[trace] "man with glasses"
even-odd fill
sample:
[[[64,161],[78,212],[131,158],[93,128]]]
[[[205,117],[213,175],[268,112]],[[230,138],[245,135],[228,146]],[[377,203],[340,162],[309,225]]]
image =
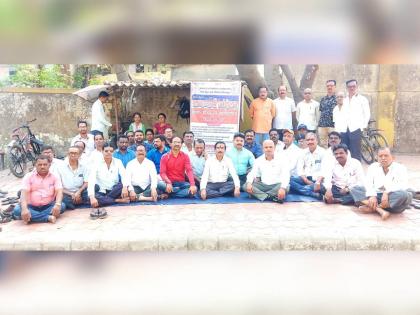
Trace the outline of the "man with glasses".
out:
[[[336,80],[328,80],[326,83],[327,91],[327,95],[322,98],[319,106],[320,116],[318,126],[318,134],[321,146],[327,149],[328,139],[328,134],[334,130],[333,113],[334,108],[337,104],[335,92],[336,84]]]
[[[309,132],[317,133],[316,132],[319,119],[319,103],[312,99],[312,89],[308,88],[304,90],[304,100],[298,103],[296,110],[296,117],[298,121],[298,124],[302,124],[306,125]]]
[[[231,194],[234,193],[235,198],[240,196],[240,182],[235,169],[230,158],[225,156],[226,144],[219,140],[215,145],[215,156],[209,158],[206,162],[200,184],[201,198],[204,200],[208,198],[213,198]],[[229,180],[229,175],[233,179]]]
[[[68,150],[68,155],[61,166],[58,170],[62,183],[63,187],[63,201],[66,205],[66,209],[74,210],[76,206],[84,203],[88,203],[87,187],[88,177],[88,171],[87,166],[79,162],[80,152],[79,148],[75,146],[71,146]],[[97,136],[101,136],[99,133]]]
[[[352,79],[346,82],[346,86],[348,91],[348,96],[344,100],[344,111],[346,119],[343,123],[346,127],[346,131],[342,133],[342,139],[352,153],[353,157],[361,162],[361,144],[362,130],[367,128],[370,117],[370,111],[369,102],[366,97],[359,94],[357,88],[358,88],[357,81],[358,80]]]

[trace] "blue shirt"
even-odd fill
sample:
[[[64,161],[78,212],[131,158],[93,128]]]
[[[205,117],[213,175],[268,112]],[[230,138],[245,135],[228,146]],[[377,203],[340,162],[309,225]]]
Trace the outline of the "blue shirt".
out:
[[[146,152],[146,153],[153,149],[154,148],[153,145],[152,145],[147,142],[143,141],[141,144],[145,146]],[[134,143],[136,144],[131,145],[128,149],[134,151],[132,152],[136,152],[138,144]]]
[[[205,159],[203,153],[199,158],[196,154],[195,151],[193,151],[189,153],[189,155],[194,176],[195,176],[201,179],[201,177],[203,173],[206,160]]]
[[[257,158],[263,154],[261,145],[257,143],[254,141],[251,145],[246,142],[245,141],[244,147],[253,153],[254,157]]]
[[[163,155],[170,151],[167,147],[164,147],[164,149],[162,152],[162,153],[157,149],[155,148],[151,150],[147,153],[146,157],[154,163],[158,174],[160,173],[160,162]]]
[[[252,152],[245,148],[239,151],[234,147],[227,151],[226,155],[231,159],[238,175],[239,176],[247,174],[248,168],[252,168],[254,164],[255,158]]]
[[[113,154],[113,157],[118,159],[121,160],[122,163],[125,168],[129,162],[134,159],[136,158],[136,154],[131,150],[127,150],[125,154],[122,154],[118,148]]]

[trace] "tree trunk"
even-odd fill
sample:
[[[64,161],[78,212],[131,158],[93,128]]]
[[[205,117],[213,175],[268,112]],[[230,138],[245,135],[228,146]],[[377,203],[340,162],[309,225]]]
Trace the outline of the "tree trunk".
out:
[[[124,64],[113,64],[115,65],[111,65],[111,69],[112,73],[115,73],[117,77],[117,81],[128,81],[132,80],[127,68]]]
[[[293,98],[296,104],[303,100],[303,94],[296,82],[296,80],[289,66],[290,65],[283,65],[285,64],[281,65],[280,66],[288,82],[292,92],[293,96]]]
[[[303,100],[303,90],[307,88],[312,88],[312,86],[316,76],[316,74],[320,66],[316,64],[312,64],[310,65],[306,65],[304,72],[300,81],[300,85],[298,87],[295,77],[290,69],[289,65],[280,65],[281,68],[287,80],[292,91],[293,97],[296,104]]]
[[[306,66],[300,82],[300,88],[302,91],[307,88],[312,88],[312,86],[316,76],[316,74],[319,68],[319,65],[315,64],[306,65]]]
[[[264,77],[267,83],[268,88],[273,92],[273,97],[271,98],[275,98],[278,97],[278,90],[279,86],[283,84],[283,78],[281,73],[280,72],[280,67],[278,64],[272,65],[274,64],[265,64],[264,67]]]
[[[257,99],[259,92],[259,87],[264,86],[266,86],[266,83],[264,79],[260,74],[258,70],[257,65],[243,65],[238,64],[236,65],[240,78],[245,81],[246,81],[251,92],[255,99],[256,97]]]

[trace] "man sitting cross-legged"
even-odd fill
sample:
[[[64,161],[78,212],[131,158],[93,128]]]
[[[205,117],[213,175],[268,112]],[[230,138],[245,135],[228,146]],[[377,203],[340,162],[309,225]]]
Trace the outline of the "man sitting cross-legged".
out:
[[[88,202],[87,189],[88,171],[87,166],[79,162],[80,151],[78,147],[73,146],[68,149],[68,155],[61,166],[58,170],[62,183],[63,187],[63,201],[66,205],[66,209],[75,209],[77,205]]]
[[[41,155],[36,158],[35,166],[35,170],[25,175],[22,182],[22,187],[20,201],[20,205],[16,206],[13,212],[13,217],[16,219],[22,219],[25,223],[34,222],[46,222],[55,223],[60,214],[65,210],[65,205],[62,201],[63,194],[61,180],[48,170],[50,170],[50,165],[49,156]]]
[[[354,200],[351,192],[356,188],[364,186],[364,172],[361,163],[357,160],[350,157],[349,154],[348,147],[344,144],[339,144],[333,147],[333,152],[335,156],[335,160],[328,169],[327,173],[325,173],[324,184],[326,189],[325,198],[326,203],[332,204],[333,203],[340,203],[344,205],[349,204],[354,204]]]
[[[251,171],[247,176],[246,191],[252,196],[262,201],[267,200],[271,200],[282,203],[285,199],[290,179],[290,168],[287,159],[282,155],[278,155],[275,151],[275,146],[273,140],[265,140],[263,143],[263,148],[264,154],[255,160],[255,163]]]
[[[88,189],[88,195],[90,199],[91,206],[95,208],[111,205],[115,203],[129,203],[127,178],[126,177],[126,171],[120,159],[113,158],[114,148],[109,144],[105,144],[103,151],[103,160],[97,162],[89,172]],[[97,216],[102,216],[99,211]]]
[[[171,151],[163,156],[160,162],[160,175],[163,180],[158,182],[158,190],[163,193],[161,196],[163,199],[169,197],[167,196],[182,198],[192,196],[197,192],[197,188],[195,184],[191,164],[188,155],[181,151],[182,139],[176,135],[172,140],[171,147]],[[185,176],[187,175],[189,182],[185,182]]]
[[[394,161],[394,157],[388,147],[378,149],[378,161],[370,165],[367,172],[366,181],[366,187],[362,187],[352,190],[353,197],[356,204],[362,205],[358,208],[366,213],[377,212],[381,215],[383,220],[387,220],[391,213],[400,213],[410,206],[412,199],[412,194],[409,190],[408,183],[408,176],[406,167],[401,164]]]
[[[244,148],[245,136],[241,133],[235,133],[233,139],[233,147],[229,149],[225,154],[231,159],[241,183],[241,188],[246,182],[246,177],[249,172],[254,164],[255,158],[252,152]]]
[[[325,188],[321,185],[324,177],[323,173],[322,164],[325,154],[325,149],[319,146],[317,140],[315,133],[310,132],[306,134],[306,142],[308,146],[304,151],[298,162],[297,169],[298,176],[292,176],[290,182],[290,191],[299,194],[312,197],[321,200],[323,198],[322,194]]]
[[[145,145],[139,144],[136,149],[136,159],[132,160],[127,165],[126,172],[127,180],[129,184],[129,190],[130,200],[133,201],[139,200],[140,201],[156,201],[158,196],[157,191],[157,174],[156,169],[154,163],[146,158],[146,150]]]
[[[226,146],[225,142],[217,141],[214,146],[216,155],[213,157],[209,157],[205,164],[205,165],[200,185],[201,197],[204,200],[208,198],[220,197],[226,195],[234,193],[235,198],[240,196],[240,181],[235,169],[230,158],[225,155]],[[229,174],[233,180],[228,180]]]
[[[199,186],[204,169],[205,163],[208,157],[207,153],[205,151],[205,144],[204,140],[200,139],[196,139],[194,142],[194,147],[193,151],[188,154],[190,159],[191,164],[193,171],[194,179],[197,186]]]

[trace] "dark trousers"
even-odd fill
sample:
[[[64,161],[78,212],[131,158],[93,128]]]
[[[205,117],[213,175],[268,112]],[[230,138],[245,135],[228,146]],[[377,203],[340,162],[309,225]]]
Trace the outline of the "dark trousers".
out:
[[[321,188],[319,192],[315,192],[314,189],[315,183],[313,183],[309,185],[305,184],[301,177],[299,176],[292,176],[290,182],[290,192],[292,193],[296,193],[301,195],[308,196],[322,200],[322,195],[325,194],[325,188],[321,183]],[[308,177],[309,180],[314,181],[316,180],[311,178],[313,177]]]
[[[147,197],[151,197],[151,188],[149,184],[145,189],[143,189],[139,186],[133,186],[134,190],[137,195],[139,194],[143,194],[143,196]]]
[[[63,198],[62,202],[66,205],[66,210],[73,210],[79,205],[76,205],[74,204],[71,196],[67,194],[63,193]],[[81,194],[82,202],[80,205],[87,204],[89,204],[89,198],[87,193],[87,189],[84,189]]]
[[[340,191],[342,189],[337,186],[333,185],[332,188],[332,193],[334,198],[340,200],[342,205],[349,205],[354,204],[354,200],[350,192],[344,195],[341,194]]]
[[[361,142],[362,132],[360,129],[354,130],[356,131],[350,132],[348,128],[347,131],[341,134],[342,139],[342,143],[345,143],[348,147],[351,153],[352,158],[354,158],[360,161],[361,161]]]
[[[28,204],[28,209],[31,213],[31,217],[30,222],[48,222],[48,217],[52,214],[52,210],[55,204],[54,201],[53,203],[42,206],[35,206]],[[21,220],[21,207],[19,203],[14,209],[13,211],[13,215],[14,219],[19,220]],[[64,203],[62,201],[61,206],[60,214],[61,213],[63,213],[65,209],[66,208]]]
[[[120,182],[113,186],[111,190],[106,190],[106,192],[105,193],[99,192],[100,187],[97,185],[95,185],[95,197],[98,201],[100,207],[111,205],[115,203],[115,199],[121,198],[122,188],[123,188],[122,183],[120,183]]]
[[[206,190],[207,198],[211,198],[220,197],[228,194],[232,194],[235,188],[233,181],[226,181],[228,182],[212,183],[208,183],[206,187]]]
[[[238,175],[240,182],[240,186],[242,191],[246,191],[246,186],[247,174],[243,174],[245,175]]]

